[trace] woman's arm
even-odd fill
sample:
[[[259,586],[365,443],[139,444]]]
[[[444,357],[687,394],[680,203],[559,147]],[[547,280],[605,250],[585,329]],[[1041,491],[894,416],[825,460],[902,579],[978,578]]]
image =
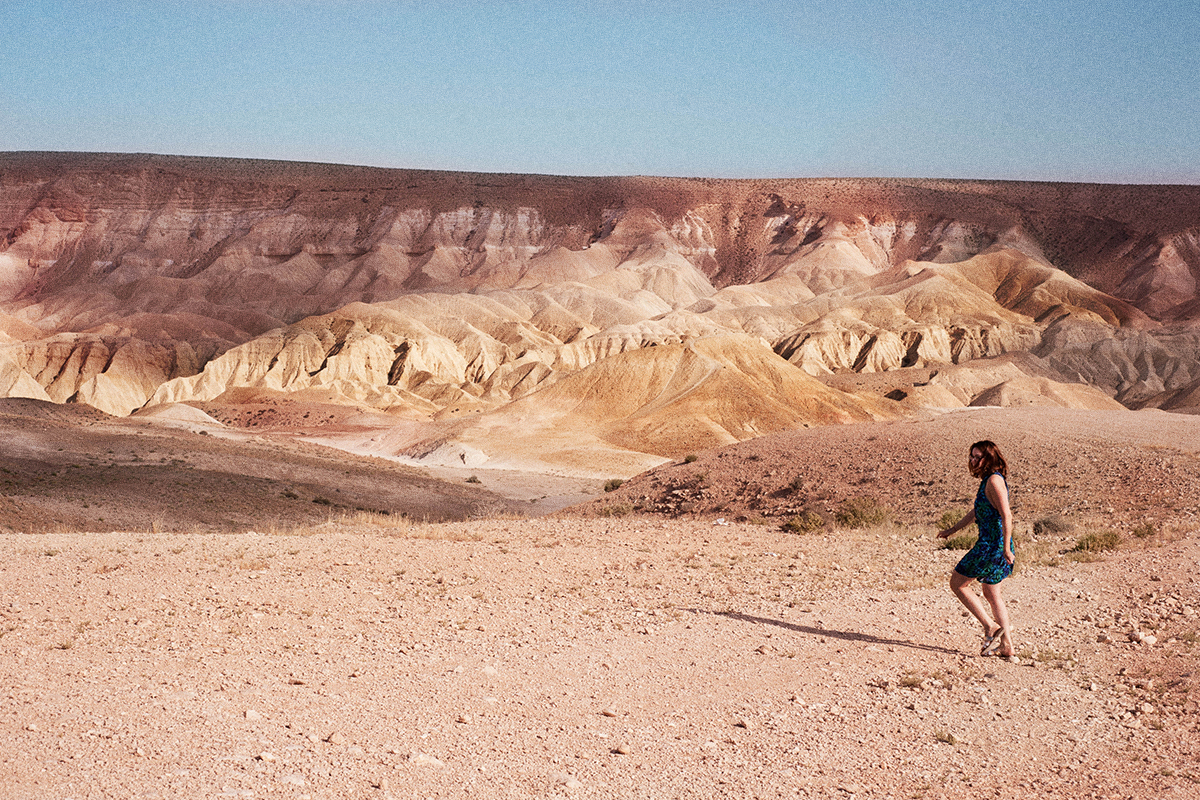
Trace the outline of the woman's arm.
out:
[[[975,522],[975,513],[973,507],[958,523],[944,530],[938,534],[938,538],[948,538],[959,531]]]
[[[1000,475],[994,473],[988,480],[984,490],[988,500],[1000,515],[1001,521],[1005,559],[1011,564],[1015,562],[1015,556],[1012,546],[1012,516],[1006,483]]]

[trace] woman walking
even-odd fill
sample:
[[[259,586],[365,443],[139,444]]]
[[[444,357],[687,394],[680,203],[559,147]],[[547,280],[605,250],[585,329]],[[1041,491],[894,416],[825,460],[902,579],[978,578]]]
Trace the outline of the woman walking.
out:
[[[998,447],[992,441],[984,440],[972,445],[969,452],[969,470],[980,482],[973,509],[957,523],[939,534],[939,538],[948,538],[974,522],[979,529],[978,541],[956,566],[950,580],[951,589],[965,607],[984,627],[984,639],[981,655],[997,655],[1008,658],[1014,655],[1007,612],[999,583],[1011,574],[1015,558],[1012,536],[1012,518],[1006,481],[1007,464]],[[983,594],[991,608],[990,617],[976,594],[969,589],[969,583],[979,580]]]

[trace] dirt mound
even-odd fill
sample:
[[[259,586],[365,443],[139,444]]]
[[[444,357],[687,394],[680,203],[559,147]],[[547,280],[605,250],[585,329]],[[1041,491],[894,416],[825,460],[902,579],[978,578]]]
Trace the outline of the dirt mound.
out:
[[[256,530],[290,531],[356,514],[439,520],[528,511],[528,503],[510,501],[481,486],[457,480],[440,480],[412,467],[295,441],[290,434],[268,441],[252,433],[203,423],[199,410],[152,419],[115,419],[79,406],[0,400],[1,527],[18,532],[139,530],[213,532]]]
[[[0,398],[0,415],[27,418],[33,420],[46,420],[69,424],[84,425],[115,421],[113,417],[85,404],[62,404],[25,398]]]
[[[867,498],[904,524],[929,523],[951,508],[965,514],[978,484],[965,470],[965,454],[973,441],[993,439],[1008,457],[1014,509],[1025,523],[1049,515],[1100,520],[1104,526],[1132,527],[1200,516],[1200,421],[1157,411],[1088,411],[1050,408],[969,409],[926,419],[824,427],[777,433],[727,447],[704,451],[635,476],[610,493],[578,508],[586,514],[636,510],[783,523],[809,512],[831,522],[848,499]]]

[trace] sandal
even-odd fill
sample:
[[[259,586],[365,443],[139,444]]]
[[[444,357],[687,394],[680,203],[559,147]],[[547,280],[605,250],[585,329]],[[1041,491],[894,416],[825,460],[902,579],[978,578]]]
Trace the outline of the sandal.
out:
[[[996,654],[1000,647],[1002,642],[1004,632],[1004,628],[998,628],[995,632],[985,638],[983,646],[981,650],[981,656],[991,656]]]

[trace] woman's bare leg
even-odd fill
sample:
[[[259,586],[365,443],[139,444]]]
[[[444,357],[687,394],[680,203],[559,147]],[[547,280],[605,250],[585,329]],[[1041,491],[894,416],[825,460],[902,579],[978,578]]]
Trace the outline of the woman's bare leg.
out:
[[[1013,655],[1013,647],[1010,635],[1010,627],[1005,603],[1001,593],[1000,584],[981,584],[982,591],[992,610],[994,618],[1003,630],[1000,649],[998,654],[1005,657]]]
[[[983,627],[986,635],[990,635],[995,632],[998,626],[1004,626],[1003,622],[995,621],[988,615],[979,598],[975,593],[969,590],[968,586],[975,579],[964,576],[957,572],[951,572],[950,587],[963,605],[980,623]],[[985,585],[984,592],[988,591]]]

